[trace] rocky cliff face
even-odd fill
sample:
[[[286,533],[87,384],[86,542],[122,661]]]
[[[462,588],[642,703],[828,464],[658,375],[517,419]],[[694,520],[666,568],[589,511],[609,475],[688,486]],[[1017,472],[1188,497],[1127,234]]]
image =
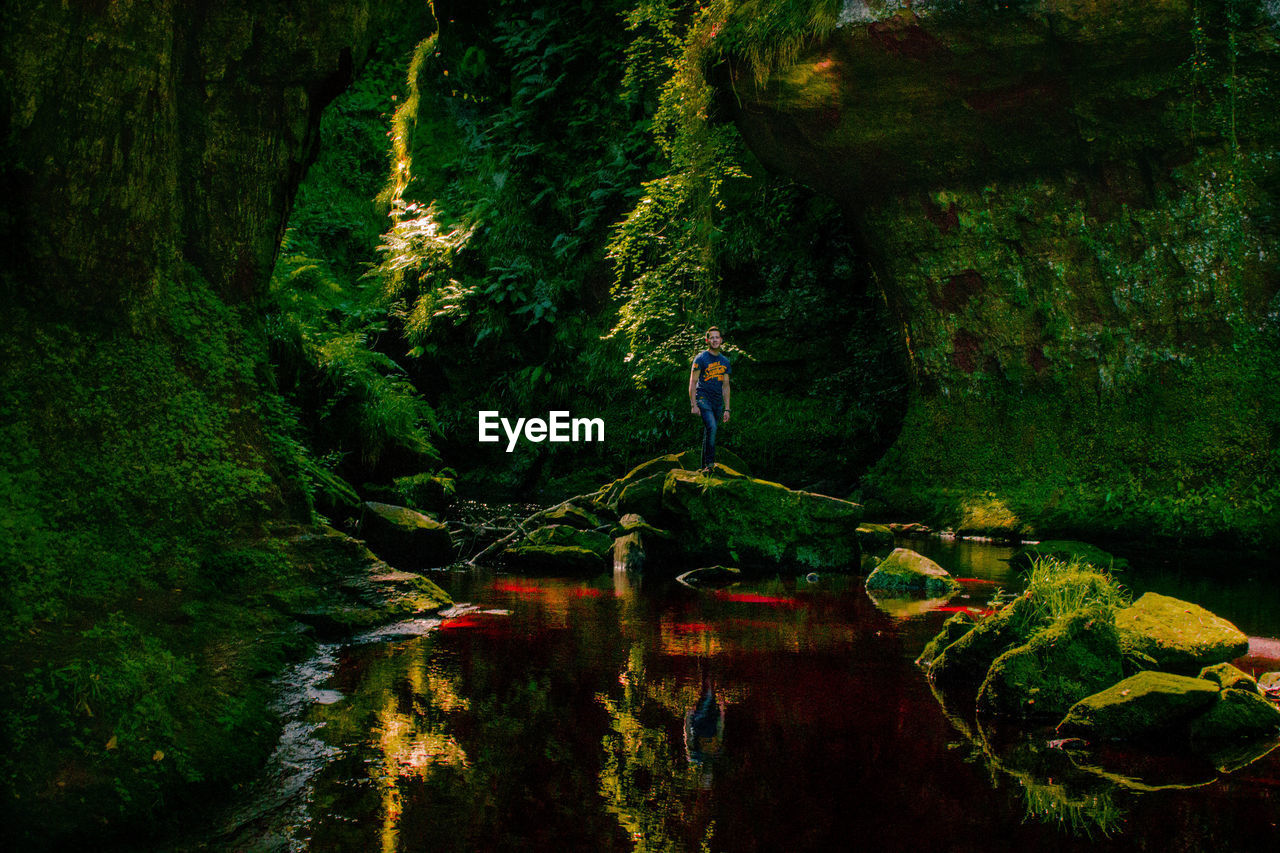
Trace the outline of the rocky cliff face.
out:
[[[1275,467],[1280,406],[1274,388],[1280,302],[1280,256],[1276,255],[1279,124],[1273,106],[1280,68],[1274,5],[1246,2],[1163,2],[878,3],[846,2],[840,29],[757,87],[743,76],[734,79],[736,120],[751,147],[766,164],[838,197],[852,214],[905,342],[916,392],[900,439],[869,481],[880,497],[960,526],[1021,529],[1087,527],[1089,517],[1123,532],[1203,536],[1229,531],[1251,541],[1277,535],[1261,496]]]
[[[245,300],[267,281],[293,193],[314,151],[320,109],[348,83],[385,27],[420,5],[413,2],[258,2],[254,0],[43,3],[20,0],[6,5],[0,61],[0,124],[3,128],[6,210],[0,224],[7,288],[17,296],[59,308],[138,309],[138,300],[151,292],[157,271],[190,262],[226,299]]]

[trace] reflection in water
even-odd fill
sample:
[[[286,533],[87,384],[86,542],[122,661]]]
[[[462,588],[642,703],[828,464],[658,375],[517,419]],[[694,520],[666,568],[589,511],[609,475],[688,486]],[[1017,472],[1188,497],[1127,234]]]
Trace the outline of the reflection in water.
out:
[[[1083,753],[1045,731],[997,731],[972,719],[973,698],[938,696],[911,663],[948,614],[871,601],[858,578],[745,582],[731,589],[699,592],[680,585],[642,589],[623,573],[587,582],[500,576],[462,592],[476,603],[425,636],[401,636],[340,650],[306,717],[329,747],[324,764],[308,781],[305,815],[275,832],[288,843],[260,849],[422,851],[527,849],[660,851],[810,849],[987,849],[996,838],[1003,849],[1247,849],[1274,832],[1280,762],[1275,752],[1226,777],[1207,764],[1157,766],[1118,751]],[[947,567],[960,576],[1004,583],[1008,569],[1002,561],[984,576],[985,559]],[[972,600],[954,599],[944,607],[983,606],[992,586],[974,583]]]

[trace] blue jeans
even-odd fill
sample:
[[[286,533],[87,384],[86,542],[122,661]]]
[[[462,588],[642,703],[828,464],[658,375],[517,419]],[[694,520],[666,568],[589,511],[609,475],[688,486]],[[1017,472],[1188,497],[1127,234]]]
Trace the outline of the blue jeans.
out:
[[[715,445],[718,427],[723,415],[723,403],[715,404],[700,396],[695,400],[703,422],[702,468],[715,467]]]

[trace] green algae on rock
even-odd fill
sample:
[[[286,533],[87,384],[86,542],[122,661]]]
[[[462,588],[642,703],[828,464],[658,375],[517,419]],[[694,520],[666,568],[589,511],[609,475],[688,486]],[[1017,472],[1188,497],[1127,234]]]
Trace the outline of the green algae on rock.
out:
[[[1280,708],[1252,690],[1223,687],[1216,702],[1203,714],[1192,721],[1190,730],[1191,740],[1199,742],[1266,738],[1280,732]]]
[[[1075,735],[1096,740],[1146,740],[1164,736],[1185,725],[1217,700],[1219,689],[1213,682],[1164,672],[1146,671],[1134,675],[1076,703],[1057,726],[1057,731],[1064,735]]]
[[[609,535],[593,530],[582,530],[570,524],[551,524],[533,530],[527,538],[527,544],[537,546],[570,546],[583,548],[602,557],[611,549],[613,541]]]
[[[448,564],[454,559],[454,549],[447,526],[424,513],[404,507],[369,501],[362,505],[360,532],[380,556],[399,566],[410,569],[436,567]]]
[[[1121,570],[1127,567],[1127,561],[1122,558],[1116,558],[1108,552],[1086,542],[1071,540],[1048,540],[1024,546],[1017,551],[1008,560],[1012,567],[1019,569],[1028,569],[1037,558],[1050,557],[1065,563],[1076,561],[1106,570]]]
[[[858,504],[832,497],[788,489],[780,484],[744,477],[709,476],[679,469],[668,472],[662,487],[662,509],[679,519],[677,527],[680,548],[689,559],[728,557],[742,569],[786,566],[843,571],[855,569],[859,562],[857,528],[863,511]]]
[[[973,616],[966,612],[962,611],[953,615],[945,621],[939,633],[933,637],[915,661],[916,666],[929,667],[943,651],[958,639],[969,632],[976,624]]]
[[[994,660],[1009,648],[1025,643],[1034,627],[1035,608],[1030,597],[1023,595],[981,621],[941,651],[928,667],[928,678],[939,683],[977,682],[984,678]]]
[[[1225,662],[1245,654],[1248,649],[1248,638],[1231,623],[1195,604],[1148,591],[1130,607],[1116,611],[1116,627],[1126,651],[1151,656],[1160,668],[1181,672],[1197,672],[1204,666]]]
[[[1113,684],[1122,678],[1122,653],[1110,610],[1085,609],[1061,618],[1035,635],[1025,644],[1006,651],[992,663],[978,693],[977,704],[979,711],[996,714],[1027,716],[1061,715],[1076,702]]]
[[[961,587],[946,570],[930,559],[910,549],[896,548],[880,563],[866,581],[866,588],[870,590],[895,591],[910,593],[919,592],[931,596],[939,596],[956,591]]]

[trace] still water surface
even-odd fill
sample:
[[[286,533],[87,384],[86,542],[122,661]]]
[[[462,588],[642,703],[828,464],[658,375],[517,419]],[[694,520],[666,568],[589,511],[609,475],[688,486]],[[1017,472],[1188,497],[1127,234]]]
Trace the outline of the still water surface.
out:
[[[1005,559],[1012,550],[987,544],[930,540],[911,543],[966,580],[964,593],[948,602],[873,601],[855,577],[760,581],[702,593],[673,583],[645,589],[622,575],[583,580],[454,574],[441,579],[463,606],[452,620],[423,622],[331,647],[293,674],[288,712],[294,719],[255,801],[208,847],[300,851],[600,850],[1264,850],[1280,849],[1280,750],[1223,774],[1204,758],[1117,753],[1085,757],[1046,747],[1052,730],[989,731],[973,721],[971,699],[937,697],[912,661],[955,607],[981,607],[998,587],[1018,587]],[[1151,589],[1200,601],[1255,637],[1280,638],[1280,593],[1251,580],[1247,566],[1221,581],[1203,581],[1203,568],[1187,569],[1147,559],[1123,577],[1136,594]]]

